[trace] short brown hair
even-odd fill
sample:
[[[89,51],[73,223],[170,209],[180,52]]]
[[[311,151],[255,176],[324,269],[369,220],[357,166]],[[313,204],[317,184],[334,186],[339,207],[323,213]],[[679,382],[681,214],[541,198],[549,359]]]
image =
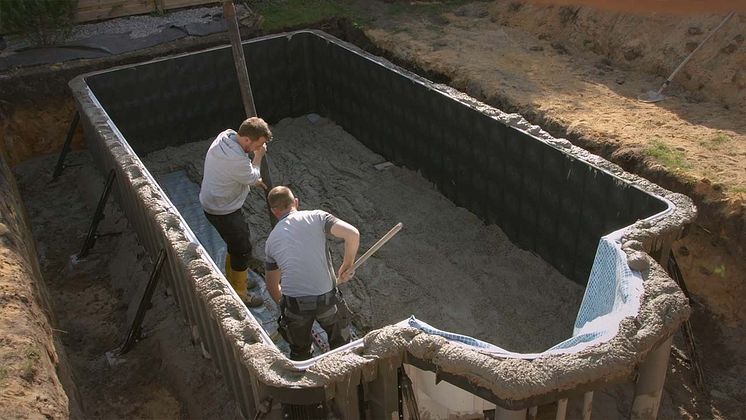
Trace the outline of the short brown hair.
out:
[[[273,188],[272,188],[268,194],[267,199],[271,208],[279,210],[284,210],[290,207],[294,202],[295,197],[292,192],[288,187],[282,186],[278,186]]]
[[[261,137],[266,137],[267,141],[268,142],[272,140],[272,134],[268,125],[262,118],[254,117],[250,117],[243,121],[237,132],[239,136],[248,137],[253,141],[257,140]]]

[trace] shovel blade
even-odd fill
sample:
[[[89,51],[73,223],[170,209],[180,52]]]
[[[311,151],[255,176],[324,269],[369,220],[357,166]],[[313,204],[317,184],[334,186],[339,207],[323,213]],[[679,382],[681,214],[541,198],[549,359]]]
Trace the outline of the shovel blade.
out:
[[[645,93],[638,96],[638,100],[648,103],[653,103],[661,101],[665,99],[666,98],[664,95],[657,91],[649,91]]]

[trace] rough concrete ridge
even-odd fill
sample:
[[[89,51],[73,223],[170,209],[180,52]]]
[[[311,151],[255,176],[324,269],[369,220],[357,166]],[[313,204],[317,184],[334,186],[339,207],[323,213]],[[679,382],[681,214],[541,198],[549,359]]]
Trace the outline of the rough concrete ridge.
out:
[[[221,334],[229,339],[233,351],[250,374],[266,385],[281,387],[317,387],[332,390],[335,382],[340,382],[361,371],[364,377],[372,378],[377,363],[393,359],[398,362],[408,352],[415,357],[434,363],[440,371],[454,374],[490,391],[504,401],[519,401],[540,395],[629,378],[637,366],[655,346],[670,337],[689,314],[688,302],[676,284],[654,260],[643,252],[643,246],[664,235],[674,235],[695,216],[696,211],[689,198],[668,191],[637,176],[624,172],[621,168],[562,139],[556,139],[516,114],[506,114],[447,87],[437,85],[397,68],[402,73],[453,97],[466,105],[485,113],[496,120],[538,137],[543,142],[615,175],[647,192],[669,200],[673,204],[672,211],[654,220],[637,222],[625,230],[622,242],[631,266],[641,271],[644,279],[644,291],[638,316],[623,320],[618,334],[608,342],[573,354],[543,357],[533,360],[503,359],[487,355],[415,329],[391,326],[370,332],[363,338],[361,347],[345,353],[328,355],[306,370],[298,369],[268,341],[260,326],[230,290],[216,267],[206,261],[206,253],[187,237],[183,223],[160,190],[146,174],[147,170],[111,126],[104,112],[95,101],[82,76],[72,79],[70,86],[79,103],[81,115],[93,130],[86,134],[91,143],[99,142],[108,156],[128,179],[119,181],[134,186],[150,218],[158,219],[157,241],[168,246],[178,260],[169,264],[187,274],[188,285],[180,285],[196,295],[197,304],[207,309]],[[370,57],[355,47],[342,43],[348,48]],[[182,303],[182,311],[194,311]],[[383,59],[371,58],[383,63]]]

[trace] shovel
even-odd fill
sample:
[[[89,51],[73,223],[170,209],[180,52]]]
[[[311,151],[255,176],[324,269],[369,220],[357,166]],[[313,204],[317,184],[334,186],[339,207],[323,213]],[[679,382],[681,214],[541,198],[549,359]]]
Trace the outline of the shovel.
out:
[[[398,233],[404,225],[400,222],[399,222],[366,252],[359,258],[355,262],[351,268],[353,271],[360,267],[367,259],[393,237],[397,233]]]
[[[402,229],[403,225],[400,221],[388,232],[380,239],[366,252],[359,258],[355,262],[351,268],[353,271],[360,267],[368,258],[387,242]],[[347,301],[342,300],[343,304],[337,306],[341,318],[351,320],[353,314],[346,302]],[[338,288],[336,293],[342,294]],[[337,284],[339,284],[339,280],[337,278]]]
[[[661,101],[666,98],[662,92],[668,87],[675,76],[681,69],[702,46],[705,42],[727,22],[736,12],[731,12],[722,20],[720,24],[711,31],[700,43],[681,63],[671,74],[665,81],[657,91],[652,91],[652,90],[638,96],[638,100],[648,103],[653,103]]]

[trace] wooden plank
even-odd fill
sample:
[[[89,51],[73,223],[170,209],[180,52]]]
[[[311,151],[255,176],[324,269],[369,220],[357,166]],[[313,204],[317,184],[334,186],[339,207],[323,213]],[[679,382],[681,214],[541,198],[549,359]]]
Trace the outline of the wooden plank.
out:
[[[88,22],[113,18],[151,13],[158,9],[169,10],[197,6],[219,6],[222,1],[212,0],[79,0],[75,16],[75,22]]]
[[[151,13],[154,9],[153,4],[147,1],[142,1],[142,0],[135,3],[129,3],[113,7],[109,6],[96,9],[93,9],[78,11],[75,18],[76,22],[86,22],[98,20],[107,19],[118,17]]]
[[[130,10],[153,9],[155,3],[151,0],[138,0],[134,1],[120,0],[112,0],[110,3],[98,5],[91,4],[77,7],[77,12],[96,11],[100,11],[105,12],[112,11],[116,12],[117,9],[126,10]]]
[[[152,0],[78,0],[77,9],[84,9],[103,8],[107,7],[112,6],[122,5],[130,3],[138,3],[143,4],[152,3]]]
[[[221,5],[222,1],[210,0],[163,0],[164,8],[168,10],[173,9],[195,6],[217,6]]]

